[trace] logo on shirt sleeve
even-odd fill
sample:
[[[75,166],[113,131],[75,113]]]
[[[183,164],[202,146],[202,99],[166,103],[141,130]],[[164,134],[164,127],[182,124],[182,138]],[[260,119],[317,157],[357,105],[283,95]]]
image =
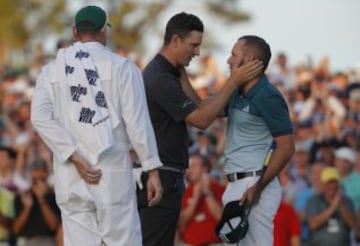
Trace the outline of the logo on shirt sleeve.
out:
[[[249,113],[250,109],[249,105],[248,105],[244,107],[241,111],[248,113]]]
[[[182,108],[185,108],[193,103],[192,100],[187,100],[187,102],[186,100],[182,106]]]

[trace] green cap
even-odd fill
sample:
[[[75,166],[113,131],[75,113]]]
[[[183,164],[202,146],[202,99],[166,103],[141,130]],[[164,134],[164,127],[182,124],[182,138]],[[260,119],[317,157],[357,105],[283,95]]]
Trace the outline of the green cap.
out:
[[[85,7],[84,7],[78,11],[75,17],[75,26],[78,31],[98,31],[102,29],[105,25],[105,24],[110,27],[112,26],[107,22],[107,15],[105,11],[99,7],[97,6],[90,5]]]

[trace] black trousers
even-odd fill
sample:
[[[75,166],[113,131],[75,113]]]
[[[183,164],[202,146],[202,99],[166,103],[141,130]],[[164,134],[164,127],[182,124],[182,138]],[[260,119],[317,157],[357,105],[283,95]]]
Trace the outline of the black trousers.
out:
[[[180,211],[185,188],[184,183],[183,174],[177,173],[171,171],[159,170],[160,178],[164,191],[161,201],[155,206],[151,208],[147,206],[147,200],[146,189],[140,190],[137,191],[138,203],[141,222],[143,246],[173,246],[176,230],[177,223]],[[144,187],[145,186],[147,179],[146,175],[143,180]]]

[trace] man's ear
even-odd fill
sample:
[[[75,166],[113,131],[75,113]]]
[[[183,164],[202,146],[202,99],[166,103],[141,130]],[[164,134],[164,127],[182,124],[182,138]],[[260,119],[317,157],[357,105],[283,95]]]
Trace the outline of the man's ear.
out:
[[[100,32],[102,38],[106,38],[107,32],[107,28],[105,28],[107,27],[103,28]]]
[[[245,59],[246,62],[248,62],[252,61],[256,59],[253,55],[248,55]]]
[[[77,41],[78,39],[78,33],[76,27],[74,26],[72,30],[73,36]]]
[[[181,40],[180,36],[176,34],[172,35],[170,43],[173,47],[177,47]]]
[[[100,30],[100,34],[101,33],[106,35],[108,27],[106,26],[105,26]]]

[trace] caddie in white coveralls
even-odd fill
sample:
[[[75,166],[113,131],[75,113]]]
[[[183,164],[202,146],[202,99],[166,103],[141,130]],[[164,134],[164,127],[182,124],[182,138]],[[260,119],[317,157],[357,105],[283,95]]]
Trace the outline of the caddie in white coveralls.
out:
[[[141,73],[135,65],[128,60],[112,53],[104,46],[106,42],[107,16],[105,12],[97,6],[85,6],[76,15],[73,33],[78,42],[58,51],[56,60],[43,67],[42,71],[37,80],[32,102],[31,120],[35,129],[53,152],[56,200],[61,210],[64,235],[64,245],[69,246],[97,246],[101,245],[114,246],[141,246],[141,229],[135,194],[135,184],[132,173],[132,166],[129,155],[130,143],[138,154],[144,170],[149,171],[148,193],[149,207],[154,205],[161,199],[162,189],[156,168],[162,165],[159,159],[153,131],[148,114]]]

